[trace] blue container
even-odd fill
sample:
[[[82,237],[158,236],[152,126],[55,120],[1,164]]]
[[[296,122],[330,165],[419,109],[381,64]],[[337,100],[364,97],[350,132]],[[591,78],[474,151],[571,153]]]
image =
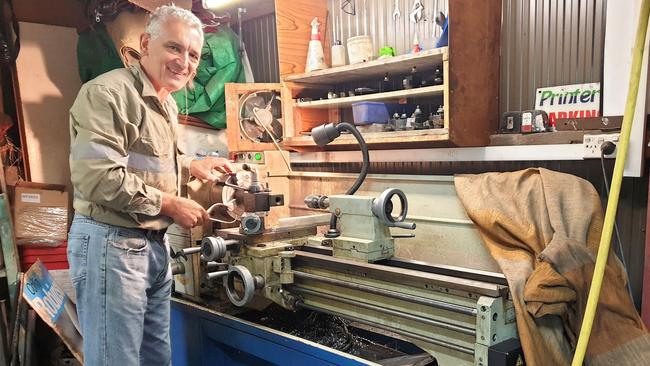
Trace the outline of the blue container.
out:
[[[355,125],[364,125],[373,123],[386,124],[389,120],[389,115],[385,104],[381,102],[360,102],[352,104],[353,118]]]

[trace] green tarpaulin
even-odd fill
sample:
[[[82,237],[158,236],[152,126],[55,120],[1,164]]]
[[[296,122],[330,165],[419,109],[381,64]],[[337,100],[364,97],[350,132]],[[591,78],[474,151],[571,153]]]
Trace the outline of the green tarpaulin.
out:
[[[237,35],[227,26],[223,26],[215,33],[206,33],[199,66],[193,82],[194,87],[181,90],[173,94],[178,106],[180,114],[189,114],[202,120],[216,128],[226,128],[225,91],[224,84],[230,82],[245,82],[244,71],[239,53],[239,43]],[[80,34],[77,49],[80,78],[84,82],[88,81],[103,73],[123,66],[112,40],[104,28],[98,28]]]

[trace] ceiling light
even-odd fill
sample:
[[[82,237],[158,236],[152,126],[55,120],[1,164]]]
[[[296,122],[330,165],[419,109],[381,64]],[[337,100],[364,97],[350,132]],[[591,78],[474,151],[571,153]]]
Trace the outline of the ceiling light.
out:
[[[202,4],[203,8],[211,10],[217,10],[224,7],[224,6],[229,4],[233,2],[233,0],[202,0]]]

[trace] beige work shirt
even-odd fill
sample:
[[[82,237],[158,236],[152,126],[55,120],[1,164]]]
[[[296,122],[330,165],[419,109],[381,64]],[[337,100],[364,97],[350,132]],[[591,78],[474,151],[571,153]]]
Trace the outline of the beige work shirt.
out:
[[[127,69],[117,69],[104,74],[83,85],[70,111],[71,152],[69,161],[74,192],[73,206],[77,213],[91,217],[100,222],[125,227],[158,230],[165,228],[173,222],[170,218],[160,215],[163,192],[175,195],[179,193],[181,181],[187,182],[191,157],[183,155],[177,150],[177,106],[171,95],[161,104],[153,85],[137,64]]]

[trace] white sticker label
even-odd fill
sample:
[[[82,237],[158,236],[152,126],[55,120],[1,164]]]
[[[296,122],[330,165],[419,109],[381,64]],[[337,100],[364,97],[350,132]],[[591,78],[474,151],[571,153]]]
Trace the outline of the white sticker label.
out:
[[[539,114],[535,116],[534,126],[533,130],[540,132],[546,131],[545,130],[545,128],[542,114]]]
[[[524,133],[528,133],[532,131],[532,113],[530,112],[526,112],[522,114],[522,119],[521,132]]]
[[[22,202],[35,203],[41,203],[41,198],[40,194],[36,193],[21,193],[21,200]]]

